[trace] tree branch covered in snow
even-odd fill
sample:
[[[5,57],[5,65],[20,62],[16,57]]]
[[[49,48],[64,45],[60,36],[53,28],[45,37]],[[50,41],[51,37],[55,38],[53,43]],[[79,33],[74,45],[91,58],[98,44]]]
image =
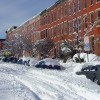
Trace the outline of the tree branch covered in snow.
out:
[[[23,54],[23,50],[28,52],[32,52],[32,44],[30,38],[30,36],[26,35],[28,36],[24,35],[26,36],[22,35],[21,35],[17,33],[15,35],[14,33],[11,37],[11,40],[10,41],[6,41],[5,44],[5,45],[11,53],[11,54],[16,55],[16,54],[21,55]]]
[[[51,39],[47,39],[49,38],[45,39],[39,40],[35,42],[33,47],[34,49],[33,50],[34,54],[38,54],[37,53],[44,55],[42,56],[49,55],[50,50],[53,48],[54,44]]]

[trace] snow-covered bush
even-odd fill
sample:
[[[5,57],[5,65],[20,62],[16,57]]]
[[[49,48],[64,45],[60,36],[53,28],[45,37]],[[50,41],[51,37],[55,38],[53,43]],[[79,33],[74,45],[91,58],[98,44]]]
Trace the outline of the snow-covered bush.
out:
[[[97,60],[97,56],[94,54],[81,53],[78,53],[73,56],[73,61],[78,63],[79,62],[85,62],[96,61]]]
[[[71,45],[65,40],[64,39],[60,45],[59,52],[60,58],[62,58],[64,63],[65,62],[66,62],[68,58],[72,58],[74,55],[74,53],[75,55],[77,51],[76,48],[75,48]]]
[[[39,40],[34,43],[34,54],[41,54],[39,55],[45,58],[45,55],[47,57],[48,56],[51,49],[53,48],[54,44],[51,39],[50,39],[46,38],[48,39],[43,39]]]

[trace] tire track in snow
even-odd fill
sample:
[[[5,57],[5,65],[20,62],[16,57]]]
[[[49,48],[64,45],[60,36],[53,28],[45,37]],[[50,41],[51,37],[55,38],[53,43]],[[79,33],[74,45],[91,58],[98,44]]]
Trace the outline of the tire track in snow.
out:
[[[69,84],[67,87],[67,84],[62,82],[62,80],[57,78],[56,76],[52,76],[52,77],[48,75],[44,74],[44,75],[39,74],[39,72],[37,73],[38,72],[34,73],[34,77],[33,75],[32,77],[33,74],[29,73],[31,74],[26,74],[25,77],[20,78],[22,79],[17,78],[21,81],[24,81],[22,83],[28,82],[29,85],[28,86],[31,84],[32,84],[31,87],[31,88],[35,86],[39,91],[42,91],[47,94],[47,95],[51,93],[51,98],[53,97],[52,96],[57,98],[53,100],[66,100],[70,99],[71,100],[78,100],[76,99],[81,98],[81,96],[76,94],[76,93],[75,89],[73,92],[73,90],[69,88]],[[30,84],[29,81],[31,80],[34,80],[32,81],[31,82]],[[85,98],[81,100],[87,100]],[[52,82],[51,80],[52,78]],[[54,99],[51,99],[52,100]]]
[[[46,91],[49,88],[43,89],[42,86],[41,86],[42,84],[40,83],[40,81],[37,81],[36,78],[35,81],[30,81],[30,78],[25,76],[26,78],[18,78],[18,77],[16,77],[17,80],[20,81],[22,84],[24,84],[27,88],[29,88],[31,91],[33,91],[35,94],[38,94],[38,95],[41,98],[41,100],[43,100],[44,97],[48,97],[48,100],[56,100],[54,98],[55,98],[50,91],[50,93],[48,93]],[[34,80],[31,78],[31,80]],[[26,79],[26,78],[28,78]],[[31,83],[30,83],[31,82]],[[38,83],[39,82],[39,83]]]

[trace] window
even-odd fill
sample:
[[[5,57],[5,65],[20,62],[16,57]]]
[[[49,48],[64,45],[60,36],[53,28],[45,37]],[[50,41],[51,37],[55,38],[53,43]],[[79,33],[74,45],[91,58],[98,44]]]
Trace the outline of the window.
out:
[[[54,17],[53,19],[53,14],[51,14],[51,22],[53,22],[53,21]]]
[[[78,0],[78,10],[80,10],[80,0]]]
[[[61,25],[61,34],[63,34],[63,22]]]
[[[87,28],[87,16],[85,16],[84,19],[84,28]]]
[[[53,36],[56,36],[56,25],[53,29]]]
[[[74,23],[74,32],[78,31],[77,30],[77,21],[75,19],[73,25]]]
[[[84,8],[88,7],[87,6],[87,2],[86,1],[88,0],[84,0]]]
[[[68,31],[68,23],[66,22],[64,22],[64,33],[67,33]]]
[[[94,0],[90,0],[90,5],[93,5]]]
[[[78,31],[82,30],[81,29],[81,19],[79,17],[78,22]]]
[[[67,14],[67,10],[65,5],[64,7],[64,16],[68,15]]]
[[[52,38],[53,34],[53,29],[52,27],[50,33],[51,31],[50,35],[51,33],[50,37]]]
[[[73,6],[74,10],[73,8],[74,14],[76,11],[76,4],[74,2]]]
[[[97,19],[100,19],[100,10],[98,10],[97,13]]]
[[[46,28],[45,33],[46,33],[46,37],[48,37],[48,30]]]
[[[45,25],[45,21],[46,21],[44,16],[43,19],[43,25]]]
[[[58,34],[61,34],[61,25],[58,25]]]
[[[58,10],[58,19],[61,19],[61,10]]]
[[[68,11],[69,15],[71,15],[72,14],[72,10],[70,5]]]
[[[56,19],[56,12],[54,12],[54,22]]]
[[[94,37],[92,37],[92,49],[94,52]]]
[[[90,21],[93,26],[94,23],[94,13],[91,13],[90,16]]]
[[[39,65],[44,65],[45,63],[46,62],[42,61],[37,64]]]
[[[94,52],[94,37],[90,37],[90,49],[93,54]]]
[[[74,40],[74,48],[77,44],[77,40]]]
[[[98,3],[100,0],[97,0]]]
[[[61,9],[61,19],[63,16],[63,9]]]
[[[51,28],[49,28],[49,36],[51,39]]]
[[[45,24],[49,23],[48,22],[48,17],[46,15],[45,20]]]
[[[72,32],[72,28],[73,30],[72,25],[72,21],[70,21],[69,24],[69,34],[73,33]]]
[[[57,37],[59,34],[59,25],[57,25]]]
[[[92,66],[90,70],[91,71],[98,71],[98,68],[96,66]]]

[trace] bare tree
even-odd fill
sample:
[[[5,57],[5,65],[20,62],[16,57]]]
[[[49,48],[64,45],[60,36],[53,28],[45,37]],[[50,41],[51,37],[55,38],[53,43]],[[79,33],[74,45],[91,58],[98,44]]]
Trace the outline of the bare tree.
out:
[[[34,54],[41,54],[39,55],[45,57],[49,55],[50,50],[53,48],[54,44],[51,39],[47,39],[49,38],[45,39],[39,40],[34,43],[34,49],[33,47]]]
[[[14,33],[11,37],[11,40],[10,41],[6,41],[5,44],[6,50],[7,48],[9,52],[10,51],[12,55],[22,56],[23,55],[23,51],[29,52],[32,53],[32,43],[30,39],[31,38],[25,35],[26,36],[22,35],[21,35],[17,33],[15,35]]]

